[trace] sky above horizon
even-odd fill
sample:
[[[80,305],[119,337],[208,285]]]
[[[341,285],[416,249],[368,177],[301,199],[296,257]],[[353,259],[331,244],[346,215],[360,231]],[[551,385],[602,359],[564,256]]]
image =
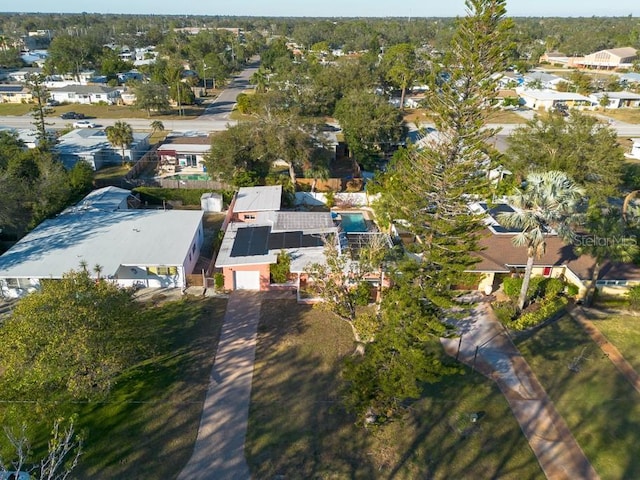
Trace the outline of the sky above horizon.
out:
[[[384,0],[325,0],[321,2],[303,2],[299,0],[281,0],[268,2],[264,0],[242,0],[210,2],[199,0],[184,0],[177,2],[173,0],[112,0],[88,3],[84,0],[23,0],[12,4],[13,12],[38,12],[135,14],[180,15],[199,15],[321,17],[370,17],[374,16],[419,17],[451,17],[465,14],[465,0],[405,0],[401,3]],[[603,16],[640,16],[640,0],[616,0],[610,4],[601,0],[507,0],[507,16],[563,16],[580,17]]]

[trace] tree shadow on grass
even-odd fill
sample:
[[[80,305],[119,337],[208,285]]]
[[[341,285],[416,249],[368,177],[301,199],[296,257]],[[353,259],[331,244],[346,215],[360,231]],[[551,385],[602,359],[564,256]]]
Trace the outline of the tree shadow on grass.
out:
[[[562,317],[553,328],[546,327],[521,343],[520,348],[587,457],[602,478],[640,478],[640,459],[637,455],[637,444],[640,438],[640,396],[631,386],[581,327],[569,317]]]
[[[375,472],[367,456],[369,439],[364,430],[355,426],[354,419],[344,411],[339,402],[338,392],[342,356],[353,353],[353,341],[350,327],[344,322],[323,311],[288,300],[263,302],[252,390],[248,435],[245,452],[254,478],[272,478],[278,474],[288,478],[325,478],[332,475],[341,478],[373,478]]]

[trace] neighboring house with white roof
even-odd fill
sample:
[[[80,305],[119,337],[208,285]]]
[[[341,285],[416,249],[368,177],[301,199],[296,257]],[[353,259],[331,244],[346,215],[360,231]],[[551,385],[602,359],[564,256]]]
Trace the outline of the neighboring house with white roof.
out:
[[[623,91],[621,92],[600,92],[592,94],[589,97],[596,105],[600,105],[601,99],[606,96],[609,100],[608,104],[605,108],[631,108],[640,107],[640,94]]]
[[[61,103],[93,104],[102,102],[109,104],[113,104],[117,103],[120,96],[120,90],[99,85],[70,85],[59,88],[50,89],[50,98]]]
[[[39,75],[43,72],[41,68],[33,67],[27,67],[16,71],[13,71],[8,74],[8,78],[10,82],[22,83],[26,82],[29,77],[35,75]]]
[[[187,275],[191,274],[199,257],[204,238],[202,211],[128,209],[126,204],[131,192],[115,187],[108,187],[92,192],[77,205],[66,210],[53,219],[46,220],[23,238],[0,257],[0,292],[3,297],[16,298],[38,289],[41,279],[60,279],[68,271],[81,269],[81,263],[86,265],[91,276],[98,277],[93,270],[96,265],[100,265],[100,276],[122,287],[140,286],[147,287],[187,288]]]
[[[0,131],[4,131],[15,132],[17,135],[19,140],[23,142],[26,148],[32,149],[37,147],[39,144],[39,133],[34,129],[17,129],[9,127],[0,126]],[[55,137],[55,132],[51,131],[46,132],[54,139]]]
[[[528,88],[532,85],[538,85],[544,89],[556,89],[559,83],[571,83],[570,81],[559,76],[540,71],[531,71],[523,74],[523,82],[522,86]]]
[[[561,104],[571,108],[576,108],[580,109],[593,107],[594,102],[589,98],[580,94],[572,92],[560,92],[553,90],[531,90],[518,88],[517,91],[525,106],[532,109],[538,109],[551,110],[557,105]]]
[[[124,151],[124,159],[122,155],[122,148],[111,145],[104,129],[76,129],[60,137],[54,149],[58,153],[60,160],[67,169],[71,168],[79,161],[86,161],[95,171],[107,165],[117,165],[127,162],[137,162],[149,149],[149,143],[150,133],[138,132],[133,133],[133,142]]]
[[[260,212],[280,211],[282,196],[282,185],[272,185],[274,186],[241,187],[236,194],[230,206],[232,221],[241,222],[254,222]]]
[[[619,75],[620,81],[620,83],[625,86],[640,85],[640,73],[630,72],[628,73],[621,74]]]

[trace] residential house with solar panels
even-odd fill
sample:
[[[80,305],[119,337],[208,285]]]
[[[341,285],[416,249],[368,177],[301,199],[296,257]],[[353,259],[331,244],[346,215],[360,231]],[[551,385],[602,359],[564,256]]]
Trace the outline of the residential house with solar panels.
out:
[[[278,185],[262,187],[246,187],[240,188],[231,204],[228,217],[231,221],[228,225],[215,264],[216,268],[222,269],[225,290],[268,290],[270,286],[270,265],[276,263],[278,255],[284,249],[291,257],[290,273],[299,277],[309,265],[324,261],[324,239],[329,235],[338,233],[338,229],[334,222],[330,212],[280,211],[282,187]]]
[[[16,298],[38,289],[41,280],[58,279],[71,270],[79,270],[83,263],[94,277],[99,276],[123,287],[146,287],[187,288],[187,275],[192,273],[198,260],[204,239],[203,211],[134,209],[130,191],[114,187],[106,187],[92,192],[79,203],[69,208],[54,218],[46,220],[24,237],[0,257],[0,294],[6,298]],[[100,274],[93,271],[96,265],[100,266]]]
[[[240,187],[227,215],[229,222],[214,266],[223,272],[225,290],[263,290],[286,288],[295,289],[301,302],[301,287],[307,283],[306,269],[312,264],[325,264],[325,241],[335,241],[340,253],[350,250],[352,260],[356,258],[360,249],[374,241],[382,239],[389,248],[393,246],[389,235],[379,232],[373,221],[365,219],[362,213],[356,212],[288,211],[280,210],[282,186]],[[270,265],[277,263],[278,254],[284,250],[290,257],[290,282],[285,286],[271,284]],[[380,278],[377,274],[370,281],[372,287],[379,286]]]

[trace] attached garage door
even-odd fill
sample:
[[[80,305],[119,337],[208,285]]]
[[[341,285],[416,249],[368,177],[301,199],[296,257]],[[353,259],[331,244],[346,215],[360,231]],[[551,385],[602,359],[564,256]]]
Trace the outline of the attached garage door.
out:
[[[260,271],[234,271],[234,288],[237,290],[260,290]]]

